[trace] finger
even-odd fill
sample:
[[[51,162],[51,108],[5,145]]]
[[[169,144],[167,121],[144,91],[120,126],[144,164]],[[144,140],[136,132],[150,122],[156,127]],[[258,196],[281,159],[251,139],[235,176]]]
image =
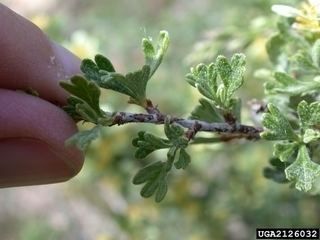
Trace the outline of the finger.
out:
[[[61,80],[65,80],[79,71],[80,60],[65,49],[51,42],[43,33],[39,28],[0,3],[0,50],[1,54],[0,63],[0,88],[15,89],[32,89],[38,92],[40,97],[49,101],[63,104],[66,102],[67,94],[57,83]]]
[[[73,121],[64,111],[52,104],[36,97],[19,92],[8,90],[0,89],[0,150],[1,154],[0,161],[0,187],[13,186],[31,184],[42,184],[67,180],[79,172],[83,164],[83,156],[79,151],[72,147],[64,147],[64,141],[76,132],[76,127]]]

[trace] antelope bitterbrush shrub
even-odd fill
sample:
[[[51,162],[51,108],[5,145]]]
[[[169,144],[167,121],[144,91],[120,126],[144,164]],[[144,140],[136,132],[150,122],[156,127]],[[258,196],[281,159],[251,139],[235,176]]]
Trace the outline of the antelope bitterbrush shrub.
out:
[[[320,132],[320,54],[320,8],[314,1],[310,1],[298,9],[290,6],[274,5],[272,10],[281,16],[277,26],[277,31],[270,38],[265,46],[274,70],[264,70],[266,96],[255,104],[255,115],[262,114],[261,125],[251,126],[242,123],[241,118],[242,101],[237,96],[237,90],[243,86],[246,61],[245,54],[236,53],[229,59],[220,55],[208,65],[201,63],[191,69],[186,76],[187,82],[203,96],[188,118],[166,115],[153,101],[147,93],[147,87],[161,63],[169,44],[169,37],[166,31],[161,30],[156,47],[149,37],[142,40],[142,48],[145,58],[145,64],[136,71],[125,74],[118,73],[110,60],[101,55],[96,55],[94,60],[84,59],[81,66],[83,76],[74,76],[68,81],[61,82],[61,86],[71,94],[65,110],[74,120],[91,122],[96,126],[89,130],[79,132],[68,140],[66,144],[74,144],[83,150],[99,135],[101,128],[132,123],[141,123],[164,124],[164,138],[142,131],[131,142],[136,147],[135,158],[142,159],[158,149],[167,149],[167,160],[151,163],[140,170],[133,178],[133,184],[143,184],[141,192],[142,197],[154,197],[158,203],[165,197],[168,187],[167,179],[171,169],[186,169],[192,160],[187,149],[194,144],[208,144],[229,141],[235,139],[247,139],[249,143],[258,140],[275,141],[273,155],[270,161],[271,166],[263,170],[266,177],[281,183],[291,182],[298,190],[315,193],[319,192],[320,182],[319,148]],[[128,96],[128,103],[140,106],[145,111],[141,113],[121,112],[107,112],[102,110],[99,103],[100,88],[109,89]],[[213,137],[200,137],[201,132],[211,132]]]

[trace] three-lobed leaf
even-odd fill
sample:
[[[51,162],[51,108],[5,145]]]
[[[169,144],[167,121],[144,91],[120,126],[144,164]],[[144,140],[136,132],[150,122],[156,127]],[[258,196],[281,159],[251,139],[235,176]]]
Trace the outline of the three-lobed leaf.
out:
[[[298,190],[303,191],[307,191],[311,190],[312,186],[315,181],[320,175],[320,165],[317,164],[311,160],[306,145],[301,145],[296,159],[290,166],[285,169],[285,173],[288,180],[294,181],[296,182],[295,186]]]
[[[276,143],[274,146],[274,150],[273,155],[278,158],[283,162],[289,161],[287,160],[295,153],[298,148],[298,144],[295,142],[287,142],[285,143]]]
[[[268,104],[268,108],[269,112],[264,114],[263,117],[262,123],[263,125],[266,129],[261,135],[262,138],[269,140],[293,140],[293,141],[297,140],[297,136],[291,126],[288,120],[285,116],[283,116],[279,109],[272,104]]]
[[[191,68],[191,72],[186,75],[187,82],[194,87],[196,87],[201,94],[207,98],[213,101],[217,107],[229,110],[232,108],[232,102],[235,91],[239,89],[242,85],[244,80],[245,66],[245,55],[241,54],[234,54],[229,62],[227,58],[223,56],[218,56],[215,62],[208,65],[202,64],[197,65],[195,68]],[[219,82],[218,76],[221,80]]]
[[[189,118],[193,119],[205,121],[210,122],[224,122],[224,119],[222,115],[220,114],[218,109],[208,100],[204,98],[201,98],[199,101],[200,105],[196,106],[194,110],[191,113],[191,117]]]
[[[180,151],[178,160],[174,162],[174,165],[176,169],[186,169],[189,164],[190,164],[191,160],[190,156],[183,147]]]
[[[169,44],[169,36],[167,31],[160,31],[158,41],[156,48],[154,47],[150,38],[143,38],[142,43],[142,47],[145,57],[145,64],[149,66],[150,68],[149,78],[151,78],[154,73],[157,69],[161,63],[164,56],[168,48]]]
[[[99,137],[101,131],[101,127],[100,125],[96,125],[95,127],[89,130],[85,130],[77,133],[68,139],[66,140],[65,144],[68,146],[73,145],[77,146],[80,150],[86,150],[92,141]]]
[[[320,102],[314,102],[310,104],[309,104],[305,101],[301,101],[298,106],[297,109],[300,121],[300,124],[303,129],[305,129],[316,126],[317,125],[320,123]]]
[[[110,89],[123,94],[130,96],[130,102],[143,106],[147,105],[146,104],[146,88],[150,73],[150,66],[144,65],[141,70],[126,74],[125,76],[121,74],[113,72],[107,72],[103,71],[101,76],[99,85],[103,88]]]
[[[83,77],[79,76],[74,76],[68,81],[64,81],[60,82],[60,86],[72,95],[68,100],[68,105],[64,108],[70,115],[74,117],[75,120],[83,120],[95,123],[98,123],[99,118],[105,117],[103,112],[100,108],[99,101],[100,94],[100,90],[98,86],[92,81],[88,80]]]
[[[168,189],[167,182],[167,162],[163,162],[160,161],[153,163],[143,168],[134,176],[133,180],[133,184],[137,184],[136,185],[145,183],[140,192],[141,196],[147,198],[148,198],[155,194],[155,201],[158,202],[162,201],[166,194]]]
[[[134,139],[133,140],[132,142],[133,146],[137,147],[137,149],[135,153],[135,157],[139,159],[143,159],[151,153],[157,150],[170,147],[173,145],[168,140],[160,138],[148,133],[146,133],[142,131],[138,133],[138,137]]]

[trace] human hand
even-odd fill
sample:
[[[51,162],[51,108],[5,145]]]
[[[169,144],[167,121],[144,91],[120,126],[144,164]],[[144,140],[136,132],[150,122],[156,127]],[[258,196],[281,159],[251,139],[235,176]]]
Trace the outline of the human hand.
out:
[[[58,84],[60,80],[66,79],[79,71],[80,60],[63,48],[50,41],[36,26],[0,3],[0,137],[0,187],[4,187],[50,183],[68,180],[79,172],[83,164],[83,154],[72,147],[65,147],[64,141],[77,131],[75,123],[59,106],[64,105],[68,96]],[[29,89],[35,90],[40,96],[36,97],[17,90],[27,90]]]

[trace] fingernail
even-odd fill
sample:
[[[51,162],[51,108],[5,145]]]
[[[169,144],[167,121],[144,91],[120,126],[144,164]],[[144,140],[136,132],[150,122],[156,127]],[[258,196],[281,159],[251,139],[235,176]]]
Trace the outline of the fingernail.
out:
[[[58,71],[57,72],[57,77],[63,79],[67,79],[76,74],[80,74],[80,64],[81,62],[79,58],[78,58],[73,54],[69,51],[63,47],[53,42],[51,42],[54,54],[50,59],[52,63],[56,65]]]

